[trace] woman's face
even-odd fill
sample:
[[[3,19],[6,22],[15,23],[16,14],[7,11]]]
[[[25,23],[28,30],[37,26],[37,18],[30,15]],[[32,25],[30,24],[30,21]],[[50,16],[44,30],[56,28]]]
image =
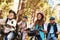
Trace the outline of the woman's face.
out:
[[[12,13],[10,13],[9,16],[10,19],[14,18],[14,14]]]
[[[38,20],[41,20],[41,16],[40,13],[37,17]]]

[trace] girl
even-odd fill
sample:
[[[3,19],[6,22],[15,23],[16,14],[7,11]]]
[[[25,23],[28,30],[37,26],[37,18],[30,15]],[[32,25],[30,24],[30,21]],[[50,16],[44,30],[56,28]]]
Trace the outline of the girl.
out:
[[[44,15],[42,13],[38,13],[37,16],[37,20],[35,22],[34,27],[35,25],[35,30],[39,30],[37,33],[37,39],[40,40],[44,40],[45,37],[44,32],[45,32],[44,27],[44,22],[43,18],[44,20]]]
[[[5,27],[5,30],[4,30],[5,34],[9,34],[7,36],[6,35],[4,36],[4,40],[12,40],[14,36],[14,34],[13,31],[15,31],[16,28],[16,13],[12,10],[9,11],[9,16],[7,18],[5,23],[8,24],[6,25],[7,27]],[[8,27],[7,25],[9,25]]]

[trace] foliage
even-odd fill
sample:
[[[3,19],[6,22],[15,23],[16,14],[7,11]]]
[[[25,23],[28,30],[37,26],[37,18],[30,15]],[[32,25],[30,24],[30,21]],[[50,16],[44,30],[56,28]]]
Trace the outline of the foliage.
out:
[[[39,0],[25,0],[26,2],[25,3],[25,7],[23,12],[23,16],[26,15],[29,17],[29,21],[31,18],[34,22],[36,17],[37,12],[43,12],[46,17],[45,16],[45,21],[48,21],[47,18],[50,17],[51,13],[51,9],[49,5],[48,6],[48,1],[46,0],[45,1]]]
[[[8,10],[9,12],[10,8],[13,4],[12,5],[13,0],[0,0],[0,10],[2,10],[2,15],[4,19],[8,14]]]

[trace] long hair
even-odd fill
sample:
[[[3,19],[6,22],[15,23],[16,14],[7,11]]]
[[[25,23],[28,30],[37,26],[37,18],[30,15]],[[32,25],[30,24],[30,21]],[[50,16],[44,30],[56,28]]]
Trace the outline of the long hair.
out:
[[[43,25],[44,23],[44,15],[41,13],[38,13],[37,16],[37,18],[39,14],[41,15],[41,19],[39,21],[38,19],[36,20],[34,25],[38,24],[39,25]]]

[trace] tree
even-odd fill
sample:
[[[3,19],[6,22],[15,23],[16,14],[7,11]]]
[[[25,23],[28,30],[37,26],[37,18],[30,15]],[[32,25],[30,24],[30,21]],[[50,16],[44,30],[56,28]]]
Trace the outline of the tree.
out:
[[[0,10],[2,10],[2,14],[0,15],[3,15],[3,18],[7,17],[8,13],[9,9],[10,11],[10,6],[14,5],[10,3],[14,2],[12,1],[14,0],[0,0]]]
[[[21,17],[25,15],[27,15],[29,18],[29,22],[31,18],[34,22],[35,21],[36,15],[37,13],[35,12],[41,12],[42,11],[46,17],[45,16],[46,21],[45,19],[46,22],[47,20],[48,19],[46,18],[50,16],[47,16],[47,15],[50,15],[51,11],[51,9],[48,3],[48,0],[20,0],[19,3],[19,9],[18,7],[19,11],[18,15],[20,15],[18,17],[20,16]],[[18,18],[19,19],[21,20],[21,18]],[[22,11],[22,12],[21,13],[21,11]]]

